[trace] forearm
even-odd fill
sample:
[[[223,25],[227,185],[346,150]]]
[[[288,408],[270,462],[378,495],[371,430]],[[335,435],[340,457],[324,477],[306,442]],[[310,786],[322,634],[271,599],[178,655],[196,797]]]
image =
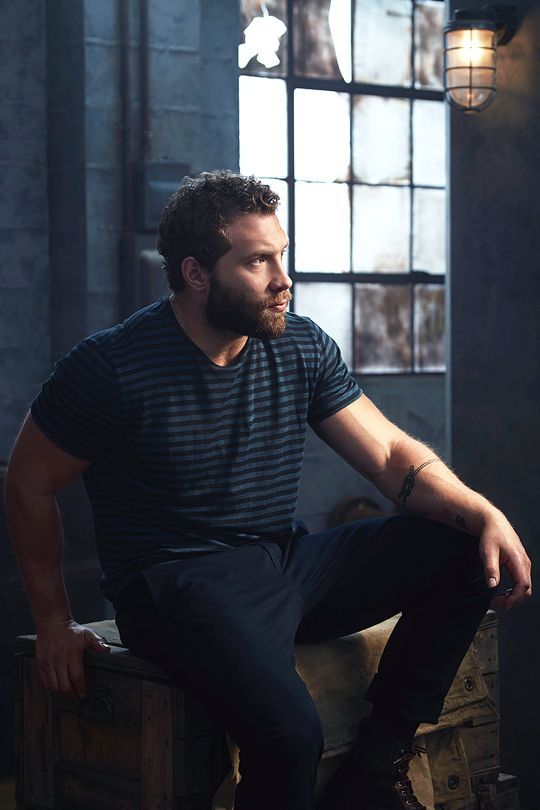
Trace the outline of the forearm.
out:
[[[53,623],[73,619],[62,571],[63,539],[60,515],[54,495],[37,495],[28,493],[8,479],[6,483],[6,515],[11,543],[20,568],[22,577],[29,600],[33,617],[37,628]]]
[[[396,504],[410,512],[457,527],[475,536],[479,536],[487,520],[506,520],[500,511],[484,497],[463,483],[427,445],[405,435],[394,444],[385,468],[372,480],[382,493]],[[432,459],[437,459],[416,472],[419,466]]]

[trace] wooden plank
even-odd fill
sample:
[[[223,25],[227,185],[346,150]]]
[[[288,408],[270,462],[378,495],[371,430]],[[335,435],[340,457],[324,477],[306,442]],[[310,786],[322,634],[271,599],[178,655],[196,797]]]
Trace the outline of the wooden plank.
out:
[[[140,728],[112,723],[98,723],[90,719],[80,718],[72,712],[61,712],[58,717],[58,755],[55,761],[61,765],[76,766],[88,769],[103,776],[114,775],[129,779],[140,779]]]
[[[15,703],[15,715],[14,719],[15,723],[15,796],[16,804],[23,799],[22,791],[23,781],[23,722],[22,699],[23,669],[24,656],[18,655],[15,656],[16,676]]]
[[[113,774],[108,776],[87,767],[83,768],[72,766],[60,765],[57,770],[57,803],[55,807],[59,810],[117,810],[140,810],[140,787],[137,780],[129,780]]]
[[[145,680],[141,684],[141,810],[174,810],[174,783],[173,768],[174,746],[173,721],[173,687]]]
[[[87,663],[85,668],[87,689],[86,697],[80,700],[59,694],[54,694],[54,702],[55,710],[61,713],[74,713],[82,720],[99,724],[110,724],[126,726],[138,726],[140,722],[140,681],[137,677],[122,673],[105,671]]]
[[[34,658],[23,655],[22,667],[21,700],[23,717],[22,730],[22,789],[18,792],[23,802],[37,805],[46,808],[55,808],[54,786],[52,730],[50,726],[50,698],[38,679]]]
[[[214,792],[207,793],[188,797],[176,797],[174,808],[177,810],[212,810],[213,806],[213,801]]]

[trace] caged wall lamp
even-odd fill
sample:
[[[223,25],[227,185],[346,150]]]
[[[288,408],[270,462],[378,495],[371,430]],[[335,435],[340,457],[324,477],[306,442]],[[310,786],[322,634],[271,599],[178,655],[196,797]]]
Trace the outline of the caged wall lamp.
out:
[[[466,112],[483,111],[494,99],[496,88],[496,48],[509,42],[517,29],[516,7],[508,5],[486,5],[479,9],[454,11],[454,19],[445,25],[444,74],[445,96],[452,106]]]

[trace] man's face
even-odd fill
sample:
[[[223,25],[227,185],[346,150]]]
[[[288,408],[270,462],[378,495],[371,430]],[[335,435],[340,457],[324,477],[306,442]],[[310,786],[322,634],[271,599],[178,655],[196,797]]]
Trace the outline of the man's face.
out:
[[[241,335],[263,338],[278,338],[285,331],[285,311],[292,296],[289,290],[292,283],[283,266],[283,254],[289,242],[275,214],[268,215],[248,214],[240,217],[226,229],[232,247],[217,263],[209,274],[209,287],[205,313],[208,324],[217,329]]]

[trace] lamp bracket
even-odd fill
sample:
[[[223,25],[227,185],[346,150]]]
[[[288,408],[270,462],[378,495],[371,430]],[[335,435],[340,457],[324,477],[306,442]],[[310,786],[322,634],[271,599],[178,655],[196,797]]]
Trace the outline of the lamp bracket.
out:
[[[515,5],[487,5],[483,7],[487,12],[493,15],[493,20],[497,28],[497,45],[505,45],[512,39],[518,28],[517,19],[517,11]]]
[[[504,45],[510,42],[517,30],[517,11],[515,5],[488,4],[479,9],[464,9],[456,10],[454,14],[455,21],[464,20],[470,21],[475,20],[489,22],[496,26],[497,45]]]

